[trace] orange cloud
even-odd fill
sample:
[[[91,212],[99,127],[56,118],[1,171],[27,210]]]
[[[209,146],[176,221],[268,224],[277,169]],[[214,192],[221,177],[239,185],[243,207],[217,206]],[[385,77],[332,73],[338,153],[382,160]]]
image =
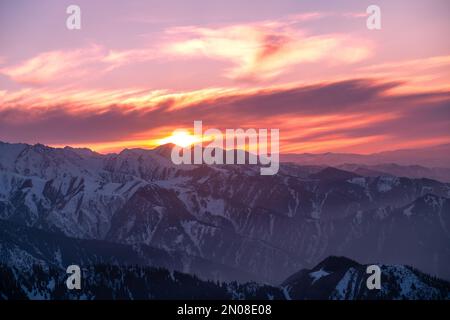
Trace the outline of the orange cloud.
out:
[[[194,104],[235,95],[255,92],[258,89],[220,88],[211,88],[182,92],[174,92],[167,90],[151,90],[143,88],[103,89],[82,89],[67,87],[50,88],[46,87],[38,87],[36,88],[25,88],[14,91],[0,90],[0,111],[19,106],[22,110],[43,109],[65,106],[69,106],[68,110],[71,112],[97,112],[109,108],[113,105],[125,109],[129,108],[135,110],[143,109],[150,110],[164,104],[169,112],[188,107]]]
[[[118,150],[124,147],[149,147],[157,145],[159,140],[170,135],[173,130],[178,128],[191,129],[194,120],[202,120],[205,128],[280,128],[280,146],[282,152],[304,151],[351,150],[355,152],[386,150],[392,145],[408,144],[421,139],[432,141],[437,139],[450,140],[448,133],[449,121],[448,110],[449,93],[435,93],[411,95],[393,95],[386,92],[400,85],[393,83],[378,83],[368,79],[360,80],[292,87],[269,87],[263,90],[238,90],[212,89],[181,93],[151,92],[140,89],[112,91],[62,91],[50,93],[42,88],[29,89],[20,96],[12,96],[3,90],[0,94],[0,137],[9,141],[38,142],[57,145],[65,144],[91,147],[100,151]],[[7,99],[9,107],[3,105]]]

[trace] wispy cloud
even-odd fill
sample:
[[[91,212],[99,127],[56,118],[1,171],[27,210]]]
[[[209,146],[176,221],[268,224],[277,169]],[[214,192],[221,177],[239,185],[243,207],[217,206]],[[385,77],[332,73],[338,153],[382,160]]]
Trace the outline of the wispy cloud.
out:
[[[56,83],[60,84],[70,80],[78,79],[87,75],[91,78],[112,70],[123,65],[133,62],[133,63],[150,59],[154,57],[153,51],[149,49],[129,50],[122,51],[108,50],[101,46],[97,45],[91,45],[85,48],[70,50],[60,50],[44,52],[36,56],[21,62],[16,65],[4,67],[0,69],[0,73],[5,74],[13,80],[19,83],[31,85],[39,85],[51,83]]]
[[[8,76],[17,82],[28,84],[40,84],[52,81],[57,81],[66,78],[80,77],[86,74],[85,66],[91,64],[96,63],[102,56],[102,49],[96,45],[86,49],[81,49],[69,51],[52,51],[42,53],[32,58],[15,65],[0,69],[0,72]]]
[[[369,57],[373,49],[371,43],[366,40],[341,34],[310,35],[292,25],[292,21],[317,18],[321,16],[318,12],[297,17],[293,16],[285,21],[267,21],[260,23],[236,25],[215,28],[191,27],[183,27],[173,28],[167,31],[173,40],[166,47],[167,52],[174,55],[193,57],[204,57],[221,60],[229,63],[233,66],[226,71],[225,76],[233,79],[256,80],[268,79],[278,76],[292,66],[300,63],[325,62],[329,64],[343,63],[349,64],[361,61]]]
[[[444,55],[415,59],[411,59],[375,64],[358,68],[355,72],[364,77],[371,76],[369,77],[389,78],[404,82],[403,86],[395,88],[396,92],[424,92],[432,90],[446,91],[450,90],[450,55]]]
[[[47,51],[13,65],[2,65],[6,61],[0,56],[0,72],[16,82],[25,85],[43,85],[54,84],[63,85],[87,76],[91,79],[100,77],[120,67],[152,60],[163,61],[167,59],[204,58],[223,61],[230,65],[222,71],[225,77],[238,80],[255,81],[269,79],[279,76],[293,66],[300,64],[319,62],[333,65],[338,63],[349,64],[361,61],[369,57],[374,45],[367,40],[344,34],[308,34],[302,29],[305,23],[312,21],[342,14],[326,12],[305,12],[307,13],[292,14],[277,20],[267,20],[251,23],[233,24],[215,27],[189,26],[168,28],[163,33],[167,37],[158,37],[155,42],[135,48],[117,50],[94,44],[83,48]]]

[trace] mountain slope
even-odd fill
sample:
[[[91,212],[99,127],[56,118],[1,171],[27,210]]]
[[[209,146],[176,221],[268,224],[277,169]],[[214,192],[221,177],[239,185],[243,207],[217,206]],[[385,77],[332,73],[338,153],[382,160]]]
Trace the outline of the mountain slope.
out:
[[[283,294],[279,288],[253,283],[239,284],[235,282],[227,283],[220,283],[202,280],[197,277],[175,271],[171,272],[162,268],[127,266],[116,266],[99,264],[82,267],[82,282],[80,290],[68,290],[66,286],[66,280],[68,276],[63,270],[52,268],[44,268],[38,265],[33,265],[29,271],[24,272],[13,267],[0,264],[0,300],[142,300],[146,299],[161,300],[208,300],[255,299],[259,300],[270,299],[283,299]]]
[[[198,275],[203,279],[218,280],[231,280],[244,281],[253,277],[244,271],[235,269],[194,256],[190,256],[183,252],[168,251],[143,244],[128,245],[98,240],[85,240],[66,237],[62,234],[49,233],[35,228],[27,227],[6,221],[0,219],[0,263],[25,271],[36,265],[64,270],[71,264],[76,264],[81,266],[98,264],[117,265],[134,265],[160,267],[170,270],[176,270]]]
[[[366,283],[369,276],[366,271],[367,266],[343,257],[329,257],[313,268],[302,270],[284,281],[282,286],[291,299],[298,300],[365,300],[376,300],[380,299],[391,300],[404,300],[450,299],[450,283],[429,276],[409,266],[397,265],[380,265],[381,273],[381,289],[368,289]]]

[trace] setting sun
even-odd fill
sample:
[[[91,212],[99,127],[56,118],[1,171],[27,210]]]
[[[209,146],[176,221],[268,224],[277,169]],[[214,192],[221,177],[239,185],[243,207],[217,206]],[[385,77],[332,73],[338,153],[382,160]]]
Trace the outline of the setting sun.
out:
[[[177,130],[173,132],[171,136],[162,139],[158,142],[162,145],[163,144],[172,143],[177,145],[181,147],[186,147],[200,141],[201,139],[184,130]]]

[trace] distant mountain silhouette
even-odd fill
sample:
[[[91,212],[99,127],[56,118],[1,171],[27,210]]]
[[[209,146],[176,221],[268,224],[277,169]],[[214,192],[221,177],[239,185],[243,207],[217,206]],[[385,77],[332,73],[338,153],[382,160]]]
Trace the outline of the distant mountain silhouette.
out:
[[[405,149],[375,153],[366,155],[350,153],[322,153],[314,154],[310,153],[296,154],[281,154],[280,158],[282,162],[292,162],[304,165],[323,165],[334,166],[346,164],[353,164],[376,165],[390,163],[394,163],[400,165],[419,165],[432,168],[450,168],[450,144],[443,144],[425,148],[409,149]]]

